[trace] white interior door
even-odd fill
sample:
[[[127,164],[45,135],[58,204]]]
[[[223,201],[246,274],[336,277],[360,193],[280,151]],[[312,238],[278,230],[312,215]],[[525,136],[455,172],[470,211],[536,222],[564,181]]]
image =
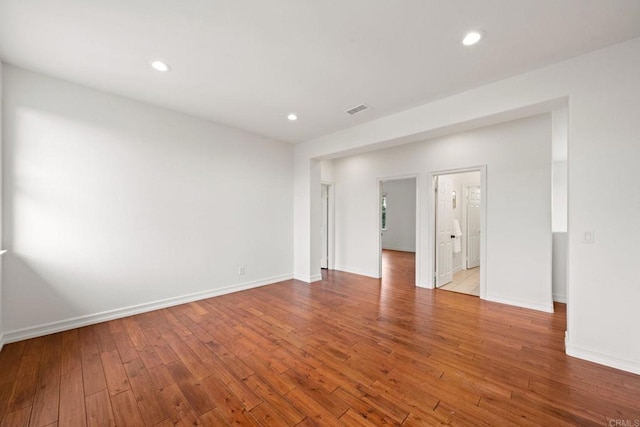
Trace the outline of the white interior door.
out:
[[[470,187],[468,191],[467,218],[467,268],[471,268],[479,266],[480,262],[480,220],[481,194],[480,187]]]
[[[321,190],[321,210],[322,214],[321,225],[321,246],[322,244],[321,253],[321,268],[325,269],[328,268],[328,209],[329,205],[328,196],[328,185],[322,183]]]
[[[447,283],[451,282],[453,278],[452,267],[453,256],[452,237],[452,226],[453,220],[452,200],[453,184],[451,178],[444,176],[438,176],[436,184],[436,273],[436,287],[440,287]]]

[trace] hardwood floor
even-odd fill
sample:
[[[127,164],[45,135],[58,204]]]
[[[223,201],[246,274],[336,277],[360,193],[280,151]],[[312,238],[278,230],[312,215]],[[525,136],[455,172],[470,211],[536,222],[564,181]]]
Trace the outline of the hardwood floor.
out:
[[[323,272],[323,281],[309,285],[294,280],[7,345],[0,353],[0,426],[72,426],[271,425],[514,425],[616,425],[608,421],[640,419],[640,377],[566,356],[563,349],[565,305],[557,305],[554,315],[485,302],[476,297],[445,291],[414,288],[413,275],[397,271],[380,281],[346,273]]]
[[[384,249],[382,252],[382,285],[390,284],[389,285],[397,284],[401,286],[412,286],[415,282],[415,253],[411,252],[399,251]]]

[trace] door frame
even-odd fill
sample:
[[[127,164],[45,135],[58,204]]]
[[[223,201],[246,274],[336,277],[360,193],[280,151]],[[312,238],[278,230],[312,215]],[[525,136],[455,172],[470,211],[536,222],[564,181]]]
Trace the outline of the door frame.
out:
[[[327,230],[327,245],[328,251],[327,270],[335,270],[335,196],[334,183],[330,181],[321,181],[321,185],[326,185],[328,192],[328,212],[327,219],[328,223]]]
[[[437,241],[435,229],[436,226],[435,221],[436,197],[434,179],[437,176],[479,171],[481,175],[480,182],[481,193],[483,198],[480,213],[480,228],[481,232],[480,241],[480,272],[479,297],[486,300],[487,286],[486,280],[487,274],[487,260],[488,256],[487,249],[487,198],[487,164],[483,165],[435,171],[431,171],[427,173],[428,223],[428,231],[426,235],[428,236],[427,255],[425,261],[428,273],[428,288],[435,289],[435,258]]]
[[[420,214],[421,210],[420,187],[420,179],[419,174],[409,174],[407,175],[400,175],[377,178],[377,206],[376,210],[377,214],[377,239],[378,245],[377,249],[378,257],[378,273],[377,277],[378,279],[382,278],[382,236],[381,232],[382,226],[381,222],[382,210],[382,185],[384,182],[407,179],[415,179],[416,185],[416,217],[415,232],[416,236],[415,267],[415,283],[418,287],[421,269],[419,261],[421,252],[420,231]]]

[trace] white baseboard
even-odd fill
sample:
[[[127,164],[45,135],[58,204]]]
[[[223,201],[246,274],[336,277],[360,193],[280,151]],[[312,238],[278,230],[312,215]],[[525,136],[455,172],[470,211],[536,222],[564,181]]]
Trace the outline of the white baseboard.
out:
[[[9,343],[46,335],[124,317],[182,304],[263,286],[291,279],[293,278],[293,273],[255,281],[247,282],[224,287],[151,302],[72,318],[6,332],[2,335],[4,340],[0,340],[0,344]]]
[[[554,308],[552,302],[550,305],[540,304],[506,298],[501,297],[489,296],[485,296],[485,300],[493,302],[525,308],[550,313],[554,313]]]
[[[353,268],[344,266],[336,265],[334,270],[337,270],[349,273],[365,276],[377,279],[381,278],[380,277],[378,273],[376,273],[356,268]]]
[[[4,341],[4,336],[1,332],[0,335],[0,351],[1,351],[5,342]]]
[[[456,267],[456,268],[452,270],[452,274],[454,274],[458,272],[463,270],[463,267],[461,266],[460,266]]]
[[[297,273],[292,277],[296,280],[302,281],[307,283],[311,283],[322,280],[322,275],[320,274],[315,275],[311,276]]]
[[[566,295],[562,295],[554,294],[553,296],[553,300],[554,302],[565,303],[565,304],[567,303],[567,299]]]
[[[566,354],[570,356],[618,369],[636,374],[640,374],[640,361],[630,360],[597,352],[572,345],[567,339],[565,342]]]
[[[302,281],[307,283],[311,283],[311,276],[297,273],[294,273],[293,279],[295,280]]]
[[[424,281],[422,281],[418,283],[417,282],[416,286],[422,288],[429,289],[433,289],[433,288],[432,284]]]

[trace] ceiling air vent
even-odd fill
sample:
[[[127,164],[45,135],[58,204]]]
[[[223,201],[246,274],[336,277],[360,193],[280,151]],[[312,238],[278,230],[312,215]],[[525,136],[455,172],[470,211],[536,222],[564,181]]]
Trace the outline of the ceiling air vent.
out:
[[[361,104],[345,111],[347,114],[354,115],[362,111],[369,109],[369,107],[363,104]]]

